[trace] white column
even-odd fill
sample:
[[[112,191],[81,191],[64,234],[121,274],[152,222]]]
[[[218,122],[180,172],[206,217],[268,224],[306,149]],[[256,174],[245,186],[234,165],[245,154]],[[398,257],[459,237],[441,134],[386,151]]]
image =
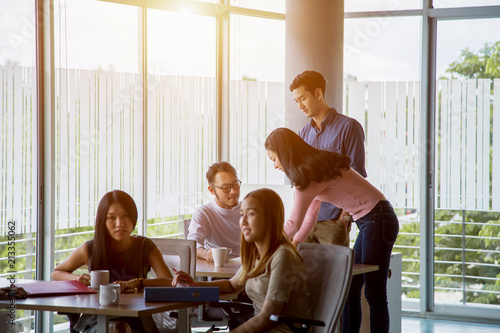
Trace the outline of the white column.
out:
[[[326,100],[329,105],[334,107],[342,113],[343,72],[344,0],[286,0],[286,29],[285,64],[285,126],[297,132],[308,120],[297,108],[288,87],[296,75],[306,70],[314,70],[319,72],[327,79]]]

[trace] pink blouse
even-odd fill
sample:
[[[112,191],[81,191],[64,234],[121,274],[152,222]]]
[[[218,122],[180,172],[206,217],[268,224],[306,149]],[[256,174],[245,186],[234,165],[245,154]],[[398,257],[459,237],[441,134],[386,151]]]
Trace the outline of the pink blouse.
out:
[[[285,223],[285,231],[288,236],[294,240],[299,242],[303,242],[313,228],[316,222],[320,207],[322,201],[329,202],[349,213],[353,216],[354,221],[368,214],[380,200],[385,200],[384,195],[375,187],[353,169],[342,171],[342,177],[323,181],[319,183],[313,182],[305,189],[301,191],[295,188],[295,193],[293,207],[289,218]]]

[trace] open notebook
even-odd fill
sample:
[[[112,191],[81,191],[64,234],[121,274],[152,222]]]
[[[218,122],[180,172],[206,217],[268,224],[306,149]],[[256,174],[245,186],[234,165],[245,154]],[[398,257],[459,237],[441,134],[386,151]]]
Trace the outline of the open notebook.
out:
[[[29,297],[54,296],[68,295],[79,294],[91,294],[97,292],[78,281],[35,281],[33,282],[16,284],[17,287],[22,287],[27,293]]]

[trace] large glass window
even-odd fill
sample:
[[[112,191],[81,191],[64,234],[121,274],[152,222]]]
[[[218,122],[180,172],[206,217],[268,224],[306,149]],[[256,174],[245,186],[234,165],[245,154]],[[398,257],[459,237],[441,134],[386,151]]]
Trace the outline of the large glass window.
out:
[[[142,76],[139,72],[138,8],[90,0],[79,0],[55,3],[55,70],[54,74],[56,106],[55,111],[55,166],[55,213],[55,258],[54,265],[67,258],[72,251],[94,235],[95,215],[99,201],[106,192],[116,189],[124,190],[133,197],[139,210],[139,220],[135,233],[142,227],[142,139],[143,135],[142,122]],[[54,322],[58,324],[66,321],[66,316],[55,316]]]
[[[500,5],[500,1],[498,0],[433,0],[433,7],[436,8],[460,7],[470,7],[485,6]]]
[[[275,0],[271,1],[267,0],[230,0],[230,4],[233,6],[241,7],[260,10],[275,12],[281,13],[285,13],[285,0]]]
[[[96,1],[81,0],[58,3],[55,13],[55,94],[57,102],[55,115],[55,195],[56,263],[65,259],[74,248],[93,236],[96,209],[100,199],[106,192],[117,189],[128,192],[135,200],[140,212],[142,207],[142,189],[141,185],[142,169],[142,78],[138,71],[138,18],[137,8]]]
[[[230,18],[230,47],[230,75],[231,79],[230,94],[229,130],[230,134],[230,161],[237,168],[239,176],[243,183],[258,184],[283,184],[284,180],[283,173],[273,168],[267,157],[264,146],[265,139],[271,130],[284,125],[284,55],[285,25],[284,21],[259,18],[237,15],[232,14]]]
[[[420,34],[420,17],[394,17],[388,16],[344,20],[344,112],[359,121],[365,130],[367,179],[384,193],[393,205],[401,223],[400,233],[392,252],[403,253],[403,297],[405,301],[402,308],[418,308],[419,288],[419,248],[421,239],[418,231],[420,227],[419,202],[419,155],[420,85],[419,78]],[[352,228],[351,240],[355,240],[357,228]]]
[[[35,7],[33,1],[20,0],[16,2],[4,1],[0,2],[0,196],[0,279],[13,275],[17,278],[35,278],[37,223],[37,154],[38,130],[36,112],[36,51]],[[33,326],[32,311],[16,311],[15,330],[20,331],[28,330]],[[3,319],[6,312],[2,308],[0,315]]]
[[[500,184],[497,173],[500,162],[499,140],[495,135],[500,129],[500,31],[496,27],[500,26],[500,18],[479,20],[463,20],[438,22],[437,47],[436,131],[435,136],[436,183],[434,237],[435,248],[434,275],[434,296],[436,305],[472,305],[485,304],[494,305],[497,312],[500,305],[500,269],[498,265],[500,258],[500,202],[499,198]],[[482,310],[494,308],[482,306]]]
[[[375,11],[391,11],[409,9],[418,9],[422,8],[422,0],[408,0],[404,1],[384,0],[350,0],[344,2],[345,12],[352,12]]]
[[[216,18],[193,15],[186,12],[168,12],[148,9],[147,46],[148,74],[147,91],[148,97],[147,130],[147,202],[148,236],[163,236],[167,235],[183,237],[183,219],[205,200],[203,194],[207,184],[204,176],[209,166],[216,161],[217,156],[216,67]]]

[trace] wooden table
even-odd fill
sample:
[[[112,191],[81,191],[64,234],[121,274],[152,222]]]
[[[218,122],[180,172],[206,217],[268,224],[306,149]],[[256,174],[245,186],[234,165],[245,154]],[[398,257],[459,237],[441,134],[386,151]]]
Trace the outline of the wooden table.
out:
[[[109,319],[113,317],[140,317],[156,313],[174,310],[182,309],[203,304],[198,302],[145,302],[143,293],[127,293],[121,295],[121,301],[119,306],[100,306],[98,294],[86,294],[63,296],[33,297],[29,297],[25,299],[16,299],[14,304],[16,309],[70,313],[78,313],[93,314],[97,315],[98,332],[108,332]],[[10,300],[0,300],[1,306],[10,304]],[[188,331],[186,326],[185,331]]]
[[[231,260],[225,263],[225,266],[219,267],[215,267],[214,263],[198,258],[197,257],[196,266],[196,276],[204,278],[230,278],[234,276],[241,266],[241,261],[235,261]]]
[[[231,278],[238,271],[241,266],[241,262],[229,260],[231,261],[225,263],[225,266],[221,267],[215,267],[213,262],[210,263],[203,259],[197,258],[196,265],[196,276],[210,278],[214,277],[219,278]],[[379,266],[377,265],[354,264],[353,271],[353,275],[363,274],[379,270]]]

